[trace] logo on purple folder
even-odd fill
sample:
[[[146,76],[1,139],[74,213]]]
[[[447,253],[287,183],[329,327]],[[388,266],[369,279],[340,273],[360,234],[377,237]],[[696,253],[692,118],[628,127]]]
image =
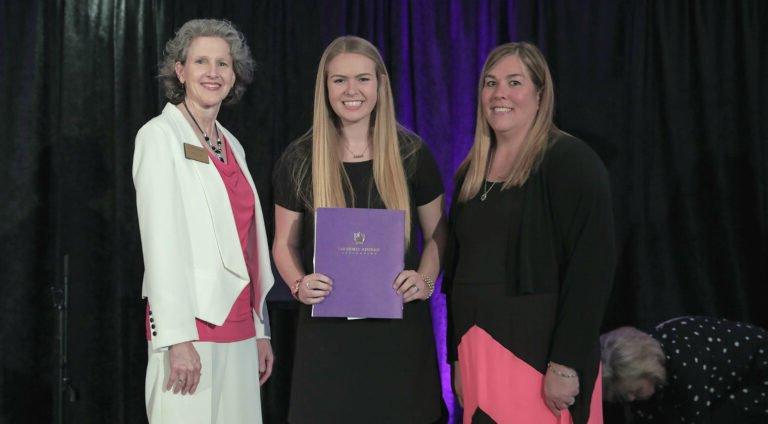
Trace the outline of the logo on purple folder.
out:
[[[360,232],[357,232],[353,233],[353,239],[356,245],[362,245],[365,241],[365,233]]]

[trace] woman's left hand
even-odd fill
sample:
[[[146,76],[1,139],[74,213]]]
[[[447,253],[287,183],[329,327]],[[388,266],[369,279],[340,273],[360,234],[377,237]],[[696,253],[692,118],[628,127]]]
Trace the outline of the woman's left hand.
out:
[[[552,363],[548,369],[544,378],[544,399],[546,404],[549,408],[556,416],[560,416],[560,411],[567,409],[575,403],[575,398],[579,393],[579,380],[575,370],[563,365]],[[573,377],[565,377],[559,374],[575,375]]]
[[[257,345],[259,365],[259,379],[260,385],[263,385],[271,375],[275,358],[275,357],[271,348],[271,344],[269,339],[257,339]]]
[[[417,299],[426,300],[429,296],[428,289],[421,275],[413,270],[404,270],[399,273],[395,280],[393,287],[399,294],[403,295],[403,302],[407,303]]]

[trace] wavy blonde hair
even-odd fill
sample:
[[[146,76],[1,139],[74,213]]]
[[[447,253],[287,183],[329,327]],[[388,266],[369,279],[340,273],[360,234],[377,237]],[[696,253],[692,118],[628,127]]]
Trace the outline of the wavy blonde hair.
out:
[[[341,129],[340,121],[331,108],[327,87],[327,66],[338,55],[346,53],[359,54],[372,60],[376,68],[378,100],[372,113],[370,132],[372,143],[373,175],[375,185],[386,208],[405,211],[405,240],[410,243],[411,209],[409,192],[401,153],[407,156],[413,153],[413,149],[400,150],[407,145],[418,146],[405,140],[402,147],[398,135],[411,139],[405,130],[398,125],[395,117],[394,102],[387,71],[381,56],[375,46],[366,40],[353,36],[344,36],[336,39],[326,48],[319,63],[315,87],[313,125],[309,132],[302,137],[302,141],[311,143],[311,171],[312,179],[311,200],[302,188],[309,167],[307,163],[298,163],[293,172],[298,196],[314,209],[322,207],[347,207],[345,192],[349,194],[355,207],[354,192],[338,152]]]
[[[538,111],[517,155],[514,160],[511,173],[504,182],[501,189],[506,189],[524,184],[532,171],[540,163],[551,137],[562,132],[553,123],[554,105],[554,93],[552,77],[546,61],[542,53],[535,45],[525,42],[513,42],[498,46],[488,56],[479,79],[476,118],[476,125],[473,144],[468,154],[459,167],[457,175],[465,174],[465,179],[460,189],[458,201],[465,202],[477,195],[487,174],[490,154],[496,143],[495,135],[484,115],[482,104],[482,93],[486,76],[497,63],[507,56],[517,56],[524,65],[540,96]]]

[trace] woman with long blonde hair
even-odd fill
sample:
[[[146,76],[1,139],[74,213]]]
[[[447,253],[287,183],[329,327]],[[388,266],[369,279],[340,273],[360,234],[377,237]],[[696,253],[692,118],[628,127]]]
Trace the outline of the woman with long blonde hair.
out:
[[[543,54],[533,45],[525,42],[504,44],[490,52],[479,80],[476,129],[472,148],[460,167],[450,219],[450,232],[443,289],[449,296],[452,347],[448,354],[454,365],[454,387],[464,407],[464,422],[602,423],[599,371],[599,330],[612,280],[614,265],[614,239],[608,175],[599,158],[585,143],[557,129],[553,122],[554,94],[552,79]]]
[[[336,39],[327,47],[320,61],[317,75],[312,129],[286,149],[275,171],[275,234],[273,254],[277,269],[300,304],[289,416],[291,423],[432,423],[440,416],[440,387],[428,300],[440,269],[440,256],[447,232],[443,217],[443,189],[438,169],[428,149],[420,139],[396,123],[389,76],[379,53],[372,44],[358,37],[347,36]],[[311,306],[321,302],[332,292],[333,280],[313,271],[313,211],[320,207],[383,208],[405,211],[406,221],[404,237],[406,245],[405,268],[393,282],[393,289],[404,296],[403,320],[354,320],[310,317]],[[423,250],[419,256],[415,237],[419,231],[423,238]]]

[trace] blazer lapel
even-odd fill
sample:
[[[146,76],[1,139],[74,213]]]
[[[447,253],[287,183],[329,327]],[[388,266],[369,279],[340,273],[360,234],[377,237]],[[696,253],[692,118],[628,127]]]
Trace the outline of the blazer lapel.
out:
[[[206,164],[194,161],[190,161],[197,175],[205,196],[208,210],[210,214],[218,249],[224,266],[234,274],[246,281],[250,280],[240,244],[235,222],[231,209],[229,197],[223,182],[215,166],[211,160]],[[183,142],[203,147],[197,136],[182,114],[175,106],[168,104],[162,114],[168,114],[176,125]]]

